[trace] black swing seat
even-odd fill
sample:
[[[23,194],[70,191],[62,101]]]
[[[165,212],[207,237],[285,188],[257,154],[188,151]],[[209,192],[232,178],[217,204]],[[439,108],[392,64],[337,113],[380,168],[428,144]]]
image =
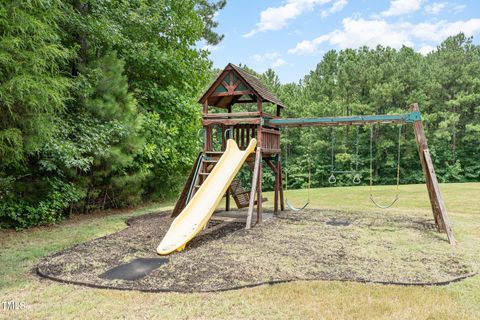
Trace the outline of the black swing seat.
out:
[[[372,194],[371,193],[369,198],[374,205],[379,208],[386,209],[392,207],[399,199],[399,195],[397,194],[396,193],[395,197],[392,202],[386,205],[382,205],[376,202]]]

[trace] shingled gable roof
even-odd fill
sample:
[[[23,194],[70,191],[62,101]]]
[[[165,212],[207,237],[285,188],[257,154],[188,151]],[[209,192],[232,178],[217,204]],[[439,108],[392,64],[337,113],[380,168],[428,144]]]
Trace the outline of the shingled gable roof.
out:
[[[213,93],[219,82],[225,75],[228,70],[233,70],[247,87],[248,87],[254,92],[256,96],[261,98],[263,102],[264,101],[270,102],[280,106],[280,107],[284,107],[284,104],[271,92],[269,90],[258,78],[239,67],[231,63],[229,63],[212,84],[205,92],[199,100],[199,103],[202,103]],[[209,100],[209,105],[217,106],[215,102]],[[220,101],[216,101],[217,103]]]

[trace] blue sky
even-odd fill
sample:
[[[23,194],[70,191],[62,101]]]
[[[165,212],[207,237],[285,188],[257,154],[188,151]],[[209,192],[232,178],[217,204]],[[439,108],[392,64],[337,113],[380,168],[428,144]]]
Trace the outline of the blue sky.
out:
[[[316,66],[326,51],[333,49],[356,48],[362,45],[374,46],[378,44],[399,48],[405,44],[424,54],[432,50],[446,37],[462,31],[469,35],[477,36],[480,32],[480,1],[384,0],[262,0],[228,0],[226,7],[215,17],[219,23],[218,32],[225,35],[224,40],[216,47],[202,46],[211,52],[210,56],[216,68],[223,68],[228,62],[246,64],[259,72],[272,68],[278,73],[282,82],[296,82]]]

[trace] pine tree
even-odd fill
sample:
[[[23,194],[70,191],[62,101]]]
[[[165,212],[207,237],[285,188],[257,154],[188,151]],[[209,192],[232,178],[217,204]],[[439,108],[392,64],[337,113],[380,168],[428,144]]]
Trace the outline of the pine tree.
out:
[[[138,134],[141,127],[141,117],[137,111],[136,102],[132,95],[128,92],[128,83],[124,71],[124,62],[119,59],[114,52],[108,52],[102,57],[92,61],[85,67],[83,73],[79,74],[77,98],[69,107],[69,113],[64,119],[64,125],[65,129],[60,132],[57,140],[48,145],[45,151],[45,158],[54,159],[48,165],[58,168],[63,172],[70,172],[70,177],[83,192],[85,199],[82,210],[87,211],[93,208],[102,208],[138,202],[142,192],[140,184],[144,177],[144,172],[135,163],[135,158],[144,147],[143,138]],[[65,150],[69,150],[66,156],[61,155]],[[67,160],[62,162],[57,160]]]
[[[67,62],[72,53],[60,43],[60,38],[55,34],[58,30],[58,23],[62,18],[62,1],[50,0],[34,0],[32,1],[2,1],[0,5],[0,157],[0,177],[10,174],[15,175],[21,172],[21,167],[29,154],[38,152],[55,127],[55,118],[58,112],[63,110],[68,94],[70,80],[61,74],[61,65]]]

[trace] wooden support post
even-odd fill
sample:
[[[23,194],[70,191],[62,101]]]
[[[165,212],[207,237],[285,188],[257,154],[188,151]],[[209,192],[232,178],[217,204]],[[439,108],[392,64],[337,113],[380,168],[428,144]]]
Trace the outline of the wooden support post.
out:
[[[440,231],[446,232],[450,244],[455,245],[456,243],[447,214],[446,208],[441,195],[432,160],[431,159],[425,134],[421,120],[414,122],[413,126],[422,167],[424,174],[432,209],[437,228]],[[419,111],[418,103],[411,105],[412,111]]]
[[[226,194],[225,210],[226,211],[230,211],[230,191],[231,190],[227,189]]]
[[[274,213],[277,214],[279,210],[279,203],[280,183],[280,175],[278,163],[279,155],[277,155],[277,163],[274,165],[276,165],[275,180],[274,202]]]
[[[442,231],[441,222],[439,218],[438,211],[436,208],[433,191],[433,187],[430,179],[428,178],[429,174],[427,170],[425,157],[423,151],[428,148],[422,122],[417,120],[413,125],[418,150],[421,163],[422,169],[424,173],[425,180],[433,214],[438,231]],[[418,105],[414,103],[411,107],[411,111],[419,111]]]
[[[249,206],[247,216],[246,229],[250,229],[251,227],[255,202],[256,191],[258,178],[259,170],[261,159],[261,148],[257,147],[254,167],[252,179],[252,184],[250,194],[249,202]]]
[[[254,162],[256,161],[250,162],[251,161],[247,162],[247,164],[250,169],[253,175],[254,169]]]
[[[222,124],[221,127],[221,139],[222,143],[221,147],[221,151],[225,151],[226,147],[226,132],[227,128],[226,126]]]
[[[447,234],[449,241],[454,246],[456,243],[446,209],[439,187],[434,168],[432,160],[428,149],[423,150],[423,151],[426,162],[427,169],[430,178],[432,182],[433,189],[433,193],[436,199],[436,206],[439,212],[441,220],[443,225],[444,230]]]
[[[258,180],[257,195],[257,218],[256,222],[257,224],[262,223],[263,213],[263,201],[262,188],[263,168],[263,166],[262,155],[260,151],[259,160]]]
[[[276,214],[278,213],[279,205],[278,207],[279,193],[279,188],[278,184],[279,180],[279,176],[278,172],[279,171],[275,172],[274,187],[274,214]]]
[[[257,96],[257,112],[259,112],[261,114],[263,111],[262,98]]]
[[[203,144],[204,142],[203,148],[204,148],[203,152],[209,151],[209,134],[208,132],[209,128],[208,126],[204,126],[205,133],[203,139],[204,139]],[[208,113],[208,107],[209,107],[208,103],[208,99],[206,99],[203,104],[203,116],[206,116]]]
[[[203,113],[204,115],[208,114],[208,99],[206,99],[203,104]]]
[[[279,157],[278,162],[277,162],[279,178],[279,190],[280,206],[280,210],[283,211],[285,210],[285,206],[283,188],[283,178],[281,160],[279,155]]]
[[[263,206],[262,201],[263,197],[262,192],[263,168],[262,154],[261,152],[263,148],[262,124],[260,123],[257,128],[257,144],[260,149],[260,153],[259,157],[260,159],[258,176],[257,203],[257,224],[262,222],[263,210]],[[262,103],[261,99],[258,99],[257,106],[257,111],[261,114],[263,110]]]
[[[274,184],[274,212],[275,214],[278,213],[278,206],[279,190],[278,181],[279,183],[278,165],[274,165],[269,159],[265,160],[265,161],[274,173],[275,177]]]
[[[213,149],[213,129],[211,125],[207,126],[206,125],[205,131],[206,129],[206,136],[205,147],[205,151],[212,151]]]

